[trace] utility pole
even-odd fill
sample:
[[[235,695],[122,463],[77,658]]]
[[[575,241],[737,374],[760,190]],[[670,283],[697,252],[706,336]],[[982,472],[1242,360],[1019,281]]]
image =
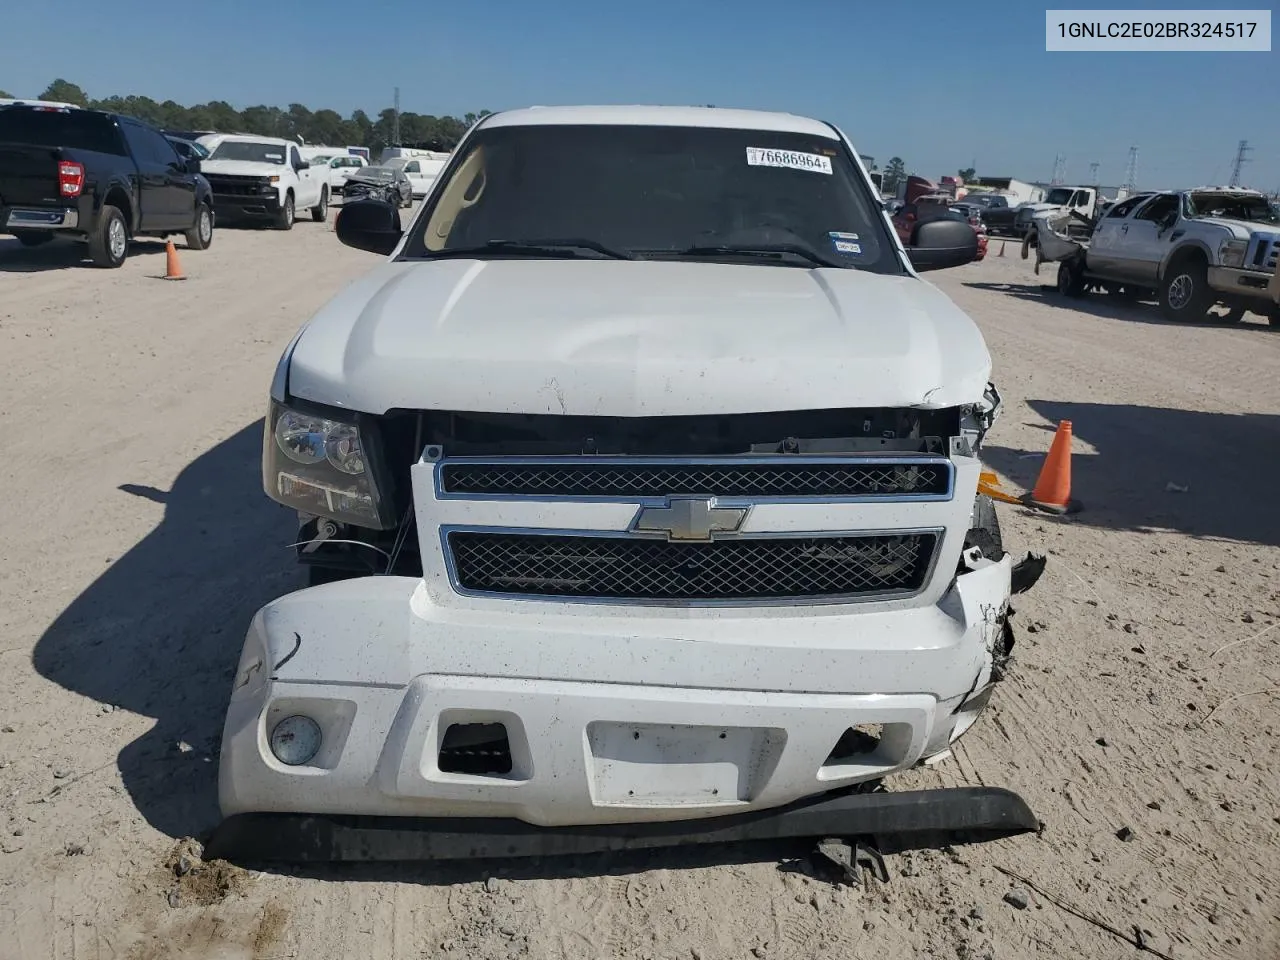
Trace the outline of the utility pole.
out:
[[[1128,160],[1124,188],[1128,193],[1132,193],[1136,188],[1136,175],[1138,148],[1136,145],[1129,148]]]
[[[1251,149],[1248,145],[1247,139],[1239,141],[1237,153],[1233,165],[1232,174],[1229,185],[1232,187],[1238,187],[1240,183],[1241,170],[1244,163],[1248,162],[1247,158],[1247,154]]]
[[[1092,185],[1097,184],[1097,175],[1100,164],[1096,160],[1090,163],[1089,172],[1089,183]]]
[[[394,146],[399,146],[401,142],[400,119],[400,91],[399,87],[394,87],[393,115],[393,125],[392,140]]]

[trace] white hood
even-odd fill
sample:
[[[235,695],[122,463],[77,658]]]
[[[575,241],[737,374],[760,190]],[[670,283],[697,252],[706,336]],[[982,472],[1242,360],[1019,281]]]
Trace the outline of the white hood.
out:
[[[976,325],[934,286],[917,278],[883,276],[851,270],[657,261],[456,259],[427,262],[387,262],[341,292],[311,320],[296,344],[287,378],[290,395],[344,408],[379,414],[393,408],[579,415],[645,416],[736,413],[845,407],[943,407],[980,400],[989,377],[991,359]]]
[[[201,173],[209,173],[246,176],[280,176],[287,169],[285,165],[273,163],[223,159],[206,159],[201,162]]]

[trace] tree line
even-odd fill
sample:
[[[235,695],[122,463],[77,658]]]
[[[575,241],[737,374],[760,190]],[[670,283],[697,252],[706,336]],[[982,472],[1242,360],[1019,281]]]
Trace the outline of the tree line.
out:
[[[313,110],[297,102],[284,108],[259,104],[240,111],[224,101],[213,101],[188,107],[169,100],[159,102],[144,96],[112,96],[92,100],[80,86],[59,77],[40,93],[37,99],[56,101],[132,116],[167,130],[232,132],[299,140],[306,143],[336,146],[358,145],[370,148],[375,156],[384,147],[394,145],[396,112],[389,107],[372,116],[360,109],[345,118],[333,109]],[[476,120],[492,111],[485,110],[460,117],[399,113],[399,144],[434,143],[442,149],[451,149]],[[1,90],[0,97],[13,97]]]

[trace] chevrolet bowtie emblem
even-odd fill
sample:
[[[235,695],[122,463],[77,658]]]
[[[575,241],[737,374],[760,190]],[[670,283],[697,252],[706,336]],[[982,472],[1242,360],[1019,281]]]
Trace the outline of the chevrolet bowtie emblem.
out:
[[[716,533],[732,533],[738,531],[746,517],[747,508],[715,506],[715,499],[692,497],[681,498],[669,498],[665,506],[648,506],[641,508],[632,525],[632,530],[641,533],[662,533],[670,540],[697,541],[711,541]]]

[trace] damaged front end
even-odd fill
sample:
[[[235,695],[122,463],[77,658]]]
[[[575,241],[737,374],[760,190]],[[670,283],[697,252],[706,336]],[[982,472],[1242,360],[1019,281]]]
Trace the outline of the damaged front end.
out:
[[[894,773],[942,759],[983,712],[1013,655],[1010,597],[1039,577],[1035,558],[1013,564],[990,501],[977,495],[980,444],[1000,412],[1000,395],[991,385],[979,403],[946,409],[812,411],[730,417],[608,418],[417,412],[363,419],[312,408],[288,420],[279,403],[268,420],[263,477],[277,490],[337,489],[331,467],[346,471],[351,508],[379,521],[361,526],[335,512],[309,518],[312,562],[344,560],[356,576],[285,596],[259,610],[246,638],[224,729],[219,785],[224,821],[208,852],[248,859],[399,859],[537,855],[777,838],[947,835],[983,839],[1036,829],[1036,819],[1016,795],[993,789],[885,793],[878,784]],[[344,503],[308,492],[309,503]]]

